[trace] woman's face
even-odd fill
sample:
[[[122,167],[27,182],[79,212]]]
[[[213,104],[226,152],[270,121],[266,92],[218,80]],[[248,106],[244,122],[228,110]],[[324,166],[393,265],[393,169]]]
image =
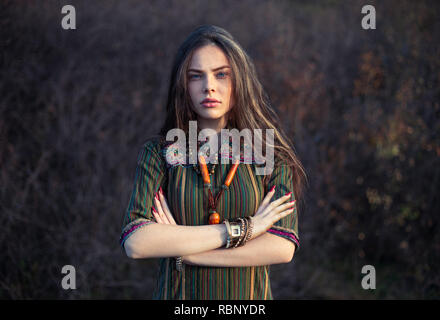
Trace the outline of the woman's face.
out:
[[[227,115],[229,111],[233,106],[232,87],[232,71],[227,57],[221,49],[215,45],[207,45],[195,50],[191,59],[187,74],[188,80],[188,88],[192,103],[192,109],[196,112],[198,123],[201,129],[206,128],[211,128],[218,131],[226,126],[227,122]]]

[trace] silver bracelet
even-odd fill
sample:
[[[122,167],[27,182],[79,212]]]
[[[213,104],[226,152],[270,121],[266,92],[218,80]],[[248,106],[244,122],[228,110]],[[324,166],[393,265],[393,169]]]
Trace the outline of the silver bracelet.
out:
[[[229,248],[231,244],[231,227],[228,220],[226,218],[223,223],[226,225],[227,233],[227,242],[225,248]]]
[[[176,260],[176,270],[180,272],[182,271],[183,267],[182,257],[177,257]]]
[[[246,223],[245,220],[239,217],[240,218],[236,218],[240,221],[240,234],[237,241],[234,246],[234,248],[236,248],[242,245],[243,245],[243,241],[245,230],[246,225],[244,224]]]

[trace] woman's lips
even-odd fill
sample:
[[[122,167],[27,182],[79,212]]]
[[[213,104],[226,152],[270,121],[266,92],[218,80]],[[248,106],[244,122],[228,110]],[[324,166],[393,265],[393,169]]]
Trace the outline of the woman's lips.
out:
[[[201,105],[207,108],[212,108],[217,106],[220,102],[205,102],[200,104],[203,104]]]

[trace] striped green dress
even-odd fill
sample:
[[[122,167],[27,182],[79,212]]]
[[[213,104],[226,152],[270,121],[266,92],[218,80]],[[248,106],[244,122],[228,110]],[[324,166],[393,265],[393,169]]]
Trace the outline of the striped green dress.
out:
[[[139,154],[132,193],[125,213],[120,241],[122,248],[127,238],[135,232],[151,223],[156,223],[152,213],[154,195],[161,186],[165,193],[168,204],[177,224],[194,226],[207,224],[209,214],[207,193],[202,178],[194,169],[192,165],[176,164],[170,165],[166,160],[167,147],[152,139],[144,144]],[[242,267],[212,267],[185,265],[181,272],[177,271],[174,257],[160,259],[158,279],[154,295],[154,299],[247,299],[273,299],[269,274],[270,266]],[[265,188],[262,175],[257,175],[255,171],[257,164],[240,163],[232,183],[220,198],[217,207],[223,219],[253,215],[267,192],[272,186],[276,185],[275,199],[293,190],[292,175],[290,167],[283,165],[276,165]],[[275,224],[267,231],[293,242],[297,251],[299,247],[297,211],[295,211]],[[222,164],[220,160],[211,178],[212,189],[214,196],[219,191],[232,164]]]

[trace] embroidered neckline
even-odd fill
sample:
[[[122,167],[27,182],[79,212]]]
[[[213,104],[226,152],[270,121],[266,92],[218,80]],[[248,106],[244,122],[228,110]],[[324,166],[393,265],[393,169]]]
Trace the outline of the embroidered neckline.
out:
[[[177,149],[173,143],[169,142],[170,143],[166,144],[162,150],[162,154],[164,158],[168,168],[173,167],[179,166],[186,167],[193,167],[194,164],[189,162],[189,148],[187,148],[185,155]],[[222,160],[228,159],[227,163],[232,163],[233,158],[232,155],[232,142],[230,138],[229,141],[227,140],[222,141],[219,149],[213,157],[216,159],[218,164],[222,164]],[[258,164],[253,156],[251,147],[248,143],[241,142],[240,151],[240,163],[247,163]],[[197,146],[198,151],[201,145],[206,143],[204,142],[198,141]],[[247,154],[251,156],[245,157],[246,153],[245,150],[248,150]],[[206,155],[210,157],[209,150]],[[170,163],[167,159],[171,160]]]

